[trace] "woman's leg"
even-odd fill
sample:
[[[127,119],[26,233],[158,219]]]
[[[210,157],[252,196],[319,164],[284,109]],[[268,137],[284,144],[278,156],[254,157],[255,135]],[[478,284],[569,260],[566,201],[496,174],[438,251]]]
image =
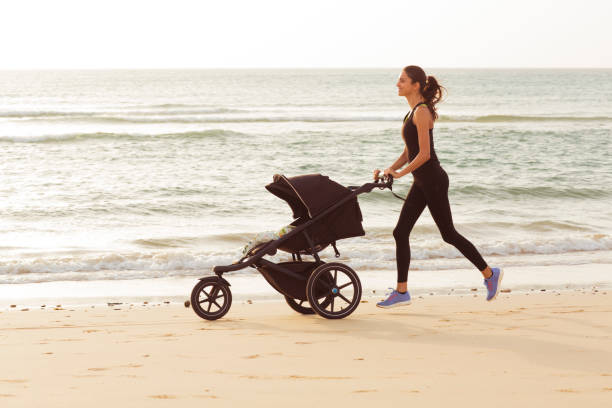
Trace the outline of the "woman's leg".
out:
[[[410,263],[410,253],[409,236],[414,225],[426,206],[425,194],[421,190],[414,181],[404,203],[396,226],[393,233],[396,243],[396,254],[398,291],[402,292],[406,292],[406,286],[408,271]]]
[[[491,277],[491,271],[487,264],[473,244],[456,231],[453,222],[448,196],[449,181],[446,172],[442,172],[440,176],[436,177],[437,179],[428,184],[424,191],[428,208],[436,224],[440,231],[444,241],[454,246],[471,262],[479,269],[485,278]]]

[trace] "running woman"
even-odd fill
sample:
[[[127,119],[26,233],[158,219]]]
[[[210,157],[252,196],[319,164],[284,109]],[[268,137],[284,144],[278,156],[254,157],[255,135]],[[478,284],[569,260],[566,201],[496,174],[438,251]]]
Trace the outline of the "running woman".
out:
[[[433,132],[434,121],[438,118],[435,105],[441,100],[443,87],[439,85],[435,77],[426,75],[422,68],[415,66],[407,66],[402,71],[397,83],[398,95],[405,97],[412,110],[404,118],[402,133],[405,144],[404,150],[397,160],[388,168],[383,171],[385,176],[391,175],[395,180],[412,173],[414,180],[401,211],[399,219],[393,233],[396,242],[397,286],[384,301],[377,303],[377,307],[388,308],[411,304],[411,299],[407,289],[407,279],[410,262],[410,252],[409,237],[413,227],[423,210],[427,206],[441,234],[444,241],[456,247],[482,273],[487,291],[487,302],[495,299],[498,293],[503,274],[500,268],[490,268],[472,243],[458,233],[454,227],[448,197],[449,180],[447,174],[441,166],[434,149]],[[374,180],[378,179],[381,171],[378,169],[374,171]]]

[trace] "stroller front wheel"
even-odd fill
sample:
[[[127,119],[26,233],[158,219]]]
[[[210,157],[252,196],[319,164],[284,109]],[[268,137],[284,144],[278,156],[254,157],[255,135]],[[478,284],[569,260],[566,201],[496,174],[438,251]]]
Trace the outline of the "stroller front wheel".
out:
[[[316,313],[323,317],[330,319],[338,319],[343,318],[349,315],[356,309],[360,302],[362,290],[359,278],[354,270],[346,265],[339,263],[325,263],[314,270],[307,281],[306,294],[311,307]]]
[[[195,313],[200,317],[207,320],[215,320],[221,318],[229,311],[232,301],[232,297],[230,289],[222,280],[215,276],[211,276],[200,280],[194,287],[191,294],[191,304]]]

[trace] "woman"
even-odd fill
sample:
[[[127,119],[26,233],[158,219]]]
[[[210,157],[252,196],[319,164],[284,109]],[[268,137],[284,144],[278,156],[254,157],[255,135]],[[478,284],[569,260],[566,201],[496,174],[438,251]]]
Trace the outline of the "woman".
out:
[[[384,170],[384,176],[390,175],[397,179],[409,173],[413,174],[414,180],[401,211],[397,225],[393,232],[396,243],[396,256],[398,277],[397,288],[383,301],[376,304],[380,307],[387,308],[410,304],[411,300],[407,288],[407,277],[410,261],[409,235],[422,211],[427,206],[445,242],[452,244],[481,271],[488,292],[487,301],[495,299],[499,290],[503,272],[498,268],[490,268],[474,246],[454,229],[448,197],[449,180],[447,174],[440,165],[434,149],[433,136],[433,124],[437,118],[436,105],[441,99],[443,89],[433,76],[427,76],[419,66],[408,66],[403,69],[397,84],[399,96],[405,96],[412,111],[405,116],[402,131],[405,146],[404,151],[390,167]],[[374,172],[374,178],[378,179],[380,172],[377,168]],[[398,170],[408,162],[404,170]]]

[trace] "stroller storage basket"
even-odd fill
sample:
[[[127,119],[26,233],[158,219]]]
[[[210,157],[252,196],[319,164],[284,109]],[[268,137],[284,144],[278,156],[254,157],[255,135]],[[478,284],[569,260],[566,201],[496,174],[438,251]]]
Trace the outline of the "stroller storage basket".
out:
[[[314,262],[282,262],[277,264],[270,264],[258,266],[258,270],[270,284],[274,288],[279,292],[294,299],[307,300],[306,295],[306,286],[308,278],[314,269],[322,263]],[[297,279],[280,271],[283,269],[287,269],[303,277],[303,279]]]

